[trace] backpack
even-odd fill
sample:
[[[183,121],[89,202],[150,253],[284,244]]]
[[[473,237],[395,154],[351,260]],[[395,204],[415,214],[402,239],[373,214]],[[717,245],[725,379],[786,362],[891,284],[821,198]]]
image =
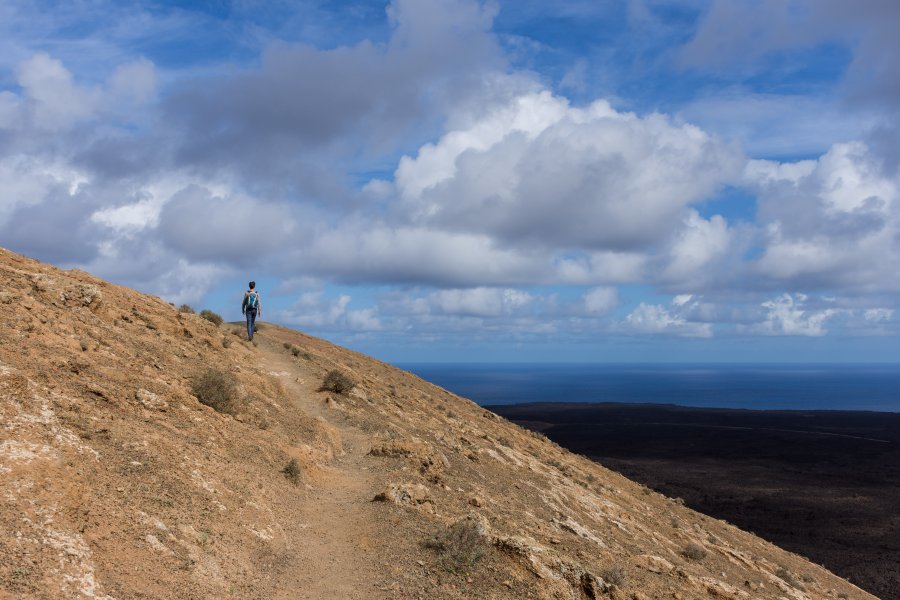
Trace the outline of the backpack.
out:
[[[256,310],[258,306],[258,292],[250,292],[247,299],[247,307],[246,305],[247,310]]]

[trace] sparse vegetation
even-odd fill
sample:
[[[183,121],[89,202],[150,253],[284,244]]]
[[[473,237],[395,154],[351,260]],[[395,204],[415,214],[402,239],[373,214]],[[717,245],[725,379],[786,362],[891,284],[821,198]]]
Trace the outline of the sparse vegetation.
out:
[[[471,519],[462,519],[452,525],[447,529],[439,533],[426,543],[427,546],[439,552],[441,565],[448,571],[456,573],[466,571],[475,566],[484,555],[488,548],[487,542],[477,523]]]
[[[209,369],[196,376],[192,384],[192,391],[201,403],[211,407],[218,412],[228,414],[235,414],[238,408],[237,395],[237,382],[234,377],[227,373],[214,369]]]
[[[225,336],[224,338],[223,336],[222,344],[224,348],[228,348],[232,345],[232,341],[229,337]]]
[[[708,551],[697,543],[689,543],[683,548],[682,553],[683,556],[691,560],[699,561],[705,559],[708,555]]]
[[[291,346],[291,352],[294,357],[298,357],[301,353],[301,349],[295,346]]]
[[[200,317],[201,317],[212,323],[217,327],[221,325],[224,321],[222,317],[216,313],[208,309],[203,309],[200,313]]]
[[[328,372],[324,379],[321,390],[330,391],[340,394],[347,394],[355,387],[356,382],[343,372],[335,369]]]
[[[600,573],[601,578],[608,584],[622,588],[627,580],[626,570],[620,565],[613,565],[604,569]]]
[[[177,310],[181,313],[195,314],[195,312],[193,308],[187,304],[182,304]]]
[[[293,457],[282,470],[282,472],[289,481],[295,485],[299,484],[301,472],[301,469],[298,461]]]
[[[292,345],[290,342],[284,342],[282,346],[286,349],[291,349]]]
[[[784,581],[789,585],[794,588],[802,591],[805,590],[804,586],[802,584],[790,571],[783,567],[780,567],[775,573],[775,575]]]

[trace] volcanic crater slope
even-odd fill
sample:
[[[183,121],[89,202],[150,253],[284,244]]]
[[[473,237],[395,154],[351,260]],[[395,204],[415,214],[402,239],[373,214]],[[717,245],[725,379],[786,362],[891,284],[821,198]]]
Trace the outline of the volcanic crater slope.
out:
[[[77,271],[63,271],[0,249],[0,412],[0,598],[563,598],[789,598],[873,598],[825,569],[725,523],[693,511],[456,396],[389,365],[292,330],[263,324],[254,345],[242,340],[239,325],[217,325],[189,311]],[[322,385],[332,370],[343,376],[345,385]]]

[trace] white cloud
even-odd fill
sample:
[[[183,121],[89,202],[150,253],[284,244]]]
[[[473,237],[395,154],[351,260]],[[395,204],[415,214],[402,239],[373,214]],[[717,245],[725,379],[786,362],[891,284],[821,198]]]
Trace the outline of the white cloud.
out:
[[[440,290],[430,295],[428,299],[433,308],[447,314],[489,317],[516,312],[528,306],[533,300],[532,296],[526,292],[513,289],[486,288]]]
[[[731,236],[725,219],[717,214],[708,220],[702,218],[696,211],[690,210],[684,219],[684,227],[677,232],[667,255],[667,263],[661,275],[663,281],[671,282],[682,288],[699,288],[703,282],[717,278],[718,270],[712,268],[715,263],[727,258],[731,240]]]
[[[17,69],[17,80],[23,91],[26,102],[24,106],[27,117],[37,129],[53,131],[67,128],[80,120],[91,117],[100,101],[100,91],[79,87],[73,81],[72,74],[63,66],[62,62],[44,53],[38,53],[21,63]]]
[[[765,302],[760,305],[766,310],[766,316],[764,321],[749,327],[746,331],[768,335],[801,336],[812,336],[817,337],[824,336],[827,332],[824,326],[828,320],[841,313],[836,309],[829,309],[811,310],[804,307],[808,299],[804,294],[784,294],[776,298]]]
[[[720,186],[738,177],[743,164],[740,153],[691,125],[676,123],[658,113],[644,117],[615,111],[603,100],[584,108],[573,108],[564,100],[544,92],[520,97],[463,131],[447,132],[438,143],[423,147],[416,158],[401,159],[396,181],[406,215],[435,228],[485,233],[510,245],[541,244],[547,247],[621,251],[645,247],[670,233],[685,207],[708,197]]]
[[[806,161],[792,165],[775,165],[769,162],[753,161],[747,171],[748,180],[757,190],[763,252],[753,265],[756,274],[789,289],[831,288],[867,292],[900,290],[900,276],[892,266],[900,262],[900,248],[896,242],[900,229],[900,180],[886,176],[878,166],[878,160],[866,145],[857,142],[836,145],[817,161]]]
[[[585,312],[591,315],[605,315],[612,311],[618,304],[619,298],[617,289],[612,287],[598,287],[590,289],[586,292],[583,298]]]
[[[656,334],[704,338],[712,337],[713,333],[712,324],[706,323],[692,322],[675,312],[676,307],[670,309],[658,304],[649,304],[642,302],[632,312],[628,314],[620,325],[620,330],[627,333],[646,334]]]

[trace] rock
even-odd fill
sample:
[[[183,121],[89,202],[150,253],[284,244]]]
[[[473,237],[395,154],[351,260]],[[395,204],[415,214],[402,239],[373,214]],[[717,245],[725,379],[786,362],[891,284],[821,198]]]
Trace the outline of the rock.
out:
[[[675,566],[667,560],[661,557],[653,555],[639,555],[633,558],[633,562],[637,567],[642,568],[654,573],[661,574],[670,573]]]
[[[144,389],[138,389],[135,393],[135,397],[146,409],[165,411],[168,407],[168,403],[156,394]]]
[[[147,534],[145,537],[145,541],[153,550],[165,555],[174,555],[173,551],[164,545],[155,535],[151,534]]]
[[[412,483],[400,484],[390,483],[386,489],[375,496],[372,501],[387,502],[404,505],[410,505],[415,506],[431,502],[426,486]]]
[[[93,311],[102,304],[102,294],[98,287],[90,284],[77,284],[67,288],[59,297],[66,306],[79,306],[90,307]]]

